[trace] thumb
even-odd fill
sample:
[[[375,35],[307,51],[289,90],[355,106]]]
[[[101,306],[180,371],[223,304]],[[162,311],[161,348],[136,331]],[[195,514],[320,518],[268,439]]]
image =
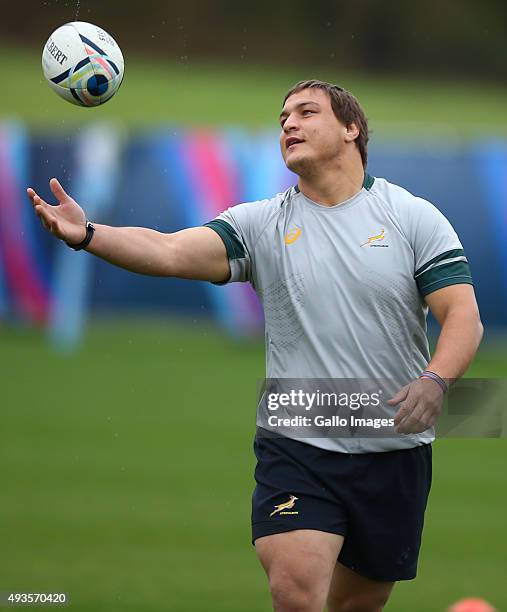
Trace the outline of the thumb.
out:
[[[55,177],[50,180],[50,187],[53,194],[60,204],[70,198],[63,188],[60,183]]]
[[[410,385],[407,385],[404,387],[390,399],[387,402],[388,404],[393,406],[396,405],[407,398],[409,390]]]

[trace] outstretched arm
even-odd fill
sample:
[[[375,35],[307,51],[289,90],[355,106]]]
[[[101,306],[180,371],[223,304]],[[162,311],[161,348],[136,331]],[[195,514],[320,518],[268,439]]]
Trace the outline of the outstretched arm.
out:
[[[85,250],[115,265],[137,273],[156,276],[168,276],[217,282],[226,281],[230,275],[230,268],[224,243],[215,231],[207,227],[196,227],[169,234],[141,227],[116,227],[94,224],[96,229],[92,240]],[[84,240],[86,233],[86,216],[83,210],[64,190],[56,179],[51,179],[50,188],[58,202],[58,206],[53,206],[42,200],[31,187],[27,191],[35,211],[46,228],[56,237],[70,244],[78,244]]]

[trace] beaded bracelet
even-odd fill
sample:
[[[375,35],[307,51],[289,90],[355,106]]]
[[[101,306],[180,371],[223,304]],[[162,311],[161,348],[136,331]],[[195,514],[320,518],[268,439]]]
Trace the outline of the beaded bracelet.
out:
[[[433,380],[440,386],[444,394],[448,391],[448,386],[446,382],[440,376],[435,373],[431,371],[426,370],[418,377],[421,378],[425,378]]]

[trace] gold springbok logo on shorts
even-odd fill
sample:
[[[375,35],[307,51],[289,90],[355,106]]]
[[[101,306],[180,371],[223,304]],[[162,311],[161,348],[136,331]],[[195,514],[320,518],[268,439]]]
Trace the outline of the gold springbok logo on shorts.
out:
[[[380,241],[384,240],[385,236],[385,231],[383,228],[380,233],[377,235],[372,236],[367,239],[367,241],[360,245],[362,246],[368,245],[376,241]]]
[[[270,517],[278,513],[282,515],[291,514],[298,514],[298,511],[291,512],[287,512],[287,510],[290,510],[295,506],[295,502],[299,499],[295,496],[291,494],[288,501],[278,505],[275,505],[275,509],[270,515]]]

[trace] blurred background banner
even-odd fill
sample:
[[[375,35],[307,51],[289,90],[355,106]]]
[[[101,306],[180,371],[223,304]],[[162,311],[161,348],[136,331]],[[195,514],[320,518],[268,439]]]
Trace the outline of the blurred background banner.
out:
[[[24,204],[23,186],[28,178],[29,148],[28,136],[20,125],[0,126],[0,255],[3,281],[2,299],[4,310],[8,310],[24,319],[37,323],[45,322],[49,313],[50,290],[43,269],[43,263],[39,255],[41,246],[29,212]]]
[[[263,332],[262,311],[250,286],[238,284],[220,288],[207,283],[136,277],[82,254],[73,254],[40,231],[27,203],[24,188],[26,184],[39,184],[39,169],[63,178],[64,187],[86,208],[89,217],[100,224],[148,226],[168,233],[207,222],[229,206],[245,201],[267,198],[295,183],[295,178],[286,169],[279,153],[277,132],[255,134],[243,129],[212,131],[185,130],[138,133],[120,146],[117,131],[101,125],[88,127],[75,138],[39,134],[37,138],[17,127],[5,125],[1,132],[2,176],[0,204],[0,265],[3,272],[3,317],[40,324],[51,322],[54,341],[75,343],[84,327],[84,311],[132,315],[167,314],[175,316],[200,316],[213,319],[235,336]],[[473,141],[464,146],[424,142],[424,146],[376,139],[370,153],[370,170],[434,202],[453,224],[464,245],[472,270],[482,316],[486,327],[507,327],[507,260],[505,244],[507,233],[507,145],[494,140]]]

